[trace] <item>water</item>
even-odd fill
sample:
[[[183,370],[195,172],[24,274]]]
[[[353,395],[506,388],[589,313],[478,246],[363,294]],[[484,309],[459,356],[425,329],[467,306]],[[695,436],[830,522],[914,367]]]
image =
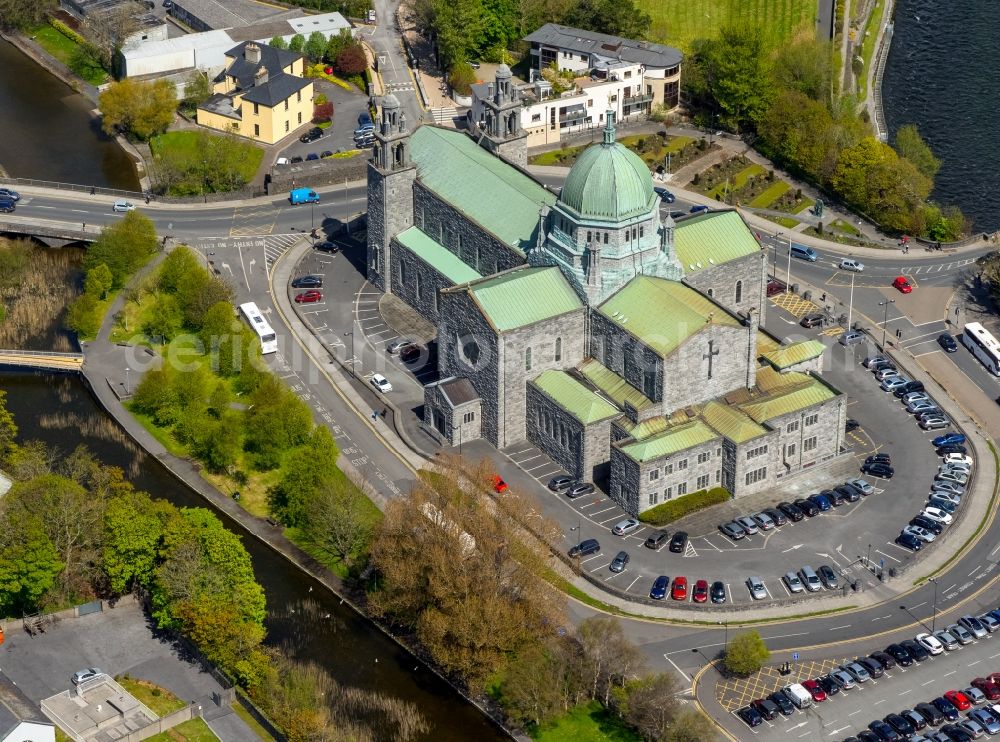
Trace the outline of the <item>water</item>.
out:
[[[506,738],[491,722],[447,685],[354,612],[344,607],[327,590],[253,538],[244,537],[244,543],[253,561],[255,574],[265,591],[268,605],[267,644],[280,645],[284,639],[294,642],[296,656],[321,663],[340,683],[379,691],[414,703],[432,726],[424,739],[445,742],[461,742],[472,739],[484,742],[498,742]],[[180,506],[209,507],[206,502],[174,478],[159,462],[149,457],[129,441],[123,442],[118,427],[112,424],[81,383],[74,378],[21,375],[0,375],[0,389],[7,391],[7,405],[16,418],[22,440],[40,439],[66,453],[82,442],[103,462],[122,467],[136,487]],[[303,613],[300,601],[312,600],[319,604],[316,612]],[[230,529],[241,534],[239,527],[217,512]],[[58,422],[70,422],[70,427],[54,428]]]
[[[134,190],[139,190],[138,178],[131,160],[114,140],[102,133],[99,120],[89,113],[96,106],[7,42],[0,39],[0,163],[11,176]]]
[[[1000,78],[994,73],[1000,43],[995,30],[1000,27],[1000,3],[995,0],[958,0],[950,3],[937,0],[897,0],[894,34],[884,76],[883,103],[890,136],[903,124],[915,123],[942,163],[932,197],[941,204],[956,204],[970,218],[976,231],[991,232],[1000,228],[1000,150],[995,141],[994,115],[1000,104]]]

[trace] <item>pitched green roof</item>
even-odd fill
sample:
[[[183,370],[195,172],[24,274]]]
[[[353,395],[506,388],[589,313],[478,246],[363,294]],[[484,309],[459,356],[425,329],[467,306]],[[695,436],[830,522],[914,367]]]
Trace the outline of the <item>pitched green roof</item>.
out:
[[[642,463],[674,454],[718,438],[718,434],[702,421],[694,421],[671,428],[664,432],[640,442],[631,443],[621,446],[621,451],[637,462]]]
[[[510,271],[469,284],[468,289],[488,320],[499,333],[525,326],[581,308],[583,304],[557,267],[528,267]]]
[[[707,298],[679,282],[647,276],[638,276],[600,305],[599,311],[623,329],[635,336],[663,358],[709,323],[739,327],[738,320]]]
[[[666,417],[662,416],[656,416],[635,424],[629,418],[624,417],[616,423],[633,439],[637,441],[641,441],[664,431],[669,427],[669,423]]]
[[[416,129],[411,138],[411,155],[421,183],[447,202],[494,234],[507,244],[520,249],[521,245],[533,242],[539,219],[541,204],[554,205],[557,196],[524,173],[480,147],[464,132],[425,125]]]
[[[588,359],[579,367],[579,371],[583,374],[588,381],[598,388],[608,397],[620,406],[627,404],[639,411],[643,411],[654,403],[640,391],[595,359]]]
[[[753,233],[736,210],[706,212],[696,217],[684,219],[677,223],[674,240],[676,255],[686,274],[692,274],[709,267],[761,252],[761,248]]]
[[[765,428],[755,422],[740,410],[725,404],[715,401],[708,403],[702,411],[702,416],[706,423],[728,439],[738,444],[751,440],[768,432]]]
[[[457,256],[414,225],[395,236],[398,242],[454,284],[463,283],[479,279],[481,275]]]
[[[757,352],[762,355],[782,347],[780,341],[776,339],[763,330],[758,327],[757,338]]]
[[[564,371],[552,370],[543,373],[532,382],[536,386],[567,412],[585,425],[617,416],[621,414],[618,409],[582,384]]]
[[[812,339],[796,343],[768,352],[763,353],[763,358],[779,370],[787,368],[821,356],[825,352],[826,346],[818,340]]]
[[[831,389],[816,379],[811,378],[809,382],[792,389],[770,395],[758,401],[749,402],[740,406],[743,411],[758,423],[766,421],[822,403],[836,396]]]

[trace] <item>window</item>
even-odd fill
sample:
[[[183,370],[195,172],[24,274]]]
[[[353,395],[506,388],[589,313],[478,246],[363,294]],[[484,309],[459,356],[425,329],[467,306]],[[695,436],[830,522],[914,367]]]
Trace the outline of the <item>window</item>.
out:
[[[683,459],[678,461],[676,467],[678,471],[686,470],[688,465],[688,459]]]
[[[819,416],[818,414],[811,414],[806,417],[804,421],[804,426],[810,426],[815,424],[818,422]]]
[[[592,232],[588,230],[587,233],[587,241],[589,244],[592,240]]]
[[[302,99],[301,94],[301,90],[299,91],[297,91],[297,102],[301,102]]]
[[[580,61],[587,61],[587,55],[585,54],[580,54],[579,57],[580,57]]]
[[[401,260],[398,264],[398,280],[401,285],[406,285],[406,268],[405,263]]]
[[[699,476],[697,480],[696,487],[698,490],[707,489],[709,482],[710,478],[708,474],[704,474],[706,475]]]
[[[808,438],[803,441],[803,453],[805,453],[816,449],[817,445],[817,436],[813,436]]]
[[[655,506],[658,502],[658,492],[653,491],[648,494],[648,506]]]
[[[260,133],[259,128],[259,124],[254,124],[254,135],[255,137],[259,137]]]
[[[556,338],[555,345],[555,355],[554,359],[557,363],[561,361],[562,351],[562,342],[561,337]]]
[[[669,464],[665,465],[664,470],[665,475],[669,475],[673,473],[674,468],[673,464]]]
[[[468,412],[464,414],[463,423],[470,423],[474,421],[475,417],[475,412]]]
[[[748,472],[745,476],[745,481],[746,485],[754,484],[762,481],[766,479],[767,471],[766,467]]]
[[[706,462],[710,459],[711,455],[709,452],[703,452],[698,454],[697,461],[698,465]]]
[[[639,238],[642,238],[644,234],[644,228],[645,227],[641,226],[639,228]]]
[[[671,487],[666,487],[663,492],[664,500],[668,500],[672,498],[673,488]]]
[[[707,290],[707,295],[710,299],[714,297],[714,289],[710,288],[708,289]]]
[[[786,459],[794,457],[796,450],[796,444],[792,443],[785,446],[785,457]]]
[[[677,495],[679,496],[687,494],[687,483],[685,482],[677,485]]]
[[[414,279],[415,295],[418,300],[421,298],[421,286],[420,275],[419,270],[414,274]]]
[[[735,302],[733,303],[739,304],[742,300],[742,281],[737,281],[735,287]]]
[[[764,445],[756,447],[752,449],[748,450],[746,456],[748,460],[767,454],[768,450],[768,445],[764,443]]]
[[[532,367],[531,356],[531,348],[527,347],[524,354],[525,364],[525,370],[530,371]]]
[[[658,479],[659,477],[659,471],[658,469],[654,469],[649,472],[649,479],[650,481],[654,481]]]
[[[799,428],[799,422],[795,421],[788,424],[786,428],[786,433],[791,433],[796,432]]]
[[[300,126],[302,123],[302,113],[300,110],[297,115],[297,121]]]
[[[721,479],[721,469],[717,469],[715,473],[715,483],[719,483]]]
[[[285,122],[285,131],[286,133],[289,132],[290,128],[290,123],[287,119]]]
[[[433,293],[433,301],[434,311],[437,312],[439,311],[439,290],[435,290]]]
[[[609,233],[605,232],[603,236],[603,240],[604,244],[608,244],[609,238]]]
[[[284,110],[287,111],[289,110],[289,102],[287,98],[284,102]]]
[[[258,103],[253,103],[253,113],[255,116],[259,114],[259,107]]]
[[[658,395],[656,393],[656,368],[652,369],[645,369],[643,372],[643,394],[650,399],[656,399]]]
[[[538,122],[540,122],[541,118],[541,114],[532,114],[532,119],[531,119],[533,123]]]

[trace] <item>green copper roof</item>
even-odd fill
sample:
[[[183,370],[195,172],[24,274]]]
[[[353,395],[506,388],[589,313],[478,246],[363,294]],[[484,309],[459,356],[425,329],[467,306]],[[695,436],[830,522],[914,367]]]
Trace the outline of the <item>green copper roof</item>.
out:
[[[470,284],[468,289],[488,320],[499,333],[522,327],[581,308],[583,304],[557,267],[528,267],[514,270]]]
[[[640,464],[674,454],[718,438],[718,434],[702,421],[694,421],[677,426],[644,441],[627,444],[621,447],[621,451]]]
[[[585,377],[590,382],[616,403],[623,407],[626,403],[638,411],[643,411],[654,403],[640,391],[595,359],[588,359],[578,369]]]
[[[620,415],[620,411],[611,404],[589,389],[564,371],[552,370],[543,373],[532,382],[562,408],[582,423],[586,425]]]
[[[462,212],[506,243],[519,249],[525,244],[533,243],[542,203],[552,206],[556,199],[555,195],[524,173],[480,147],[464,132],[425,125],[416,129],[411,138],[411,157],[416,166],[420,182],[443,200]]]
[[[454,284],[463,283],[480,279],[481,275],[457,256],[414,225],[395,236],[398,242]]]
[[[831,399],[836,396],[832,390],[816,379],[810,378],[809,382],[787,391],[779,391],[760,400],[741,405],[741,409],[754,420],[759,423],[811,407]]]
[[[728,262],[745,256],[759,253],[761,248],[753,233],[736,210],[727,210],[705,213],[695,217],[682,220],[676,224],[674,243],[676,255],[686,274],[691,274],[712,266]]]
[[[811,339],[789,345],[763,354],[763,358],[779,370],[787,368],[821,356],[825,351],[826,346],[818,340]]]
[[[637,441],[641,441],[653,435],[663,432],[669,427],[669,423],[666,417],[662,416],[656,416],[635,424],[629,418],[624,417],[616,423],[633,439]]]
[[[639,156],[621,144],[614,141],[613,117],[609,116],[604,133],[604,142],[590,146],[578,157],[565,181],[560,197],[562,203],[583,217],[617,221],[647,213],[653,208],[658,198],[653,192],[652,178],[649,169]]]
[[[714,401],[707,404],[702,412],[702,416],[706,423],[725,437],[738,444],[751,440],[767,433],[767,430],[738,409],[719,402]]]
[[[598,311],[644,343],[663,358],[709,323],[738,327],[738,320],[707,298],[679,282],[647,276],[638,276],[601,305]]]

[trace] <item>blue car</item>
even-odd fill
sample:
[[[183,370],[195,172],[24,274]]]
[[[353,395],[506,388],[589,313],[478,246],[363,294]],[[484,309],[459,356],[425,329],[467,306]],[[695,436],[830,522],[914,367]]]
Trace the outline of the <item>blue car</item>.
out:
[[[658,186],[654,187],[654,192],[658,194],[663,202],[668,203],[674,203],[676,199],[674,195],[665,188]]]
[[[694,214],[700,213],[707,212],[711,209],[706,205],[695,205],[690,208],[689,213]]]
[[[814,494],[807,498],[807,499],[816,505],[820,512],[826,512],[830,510],[832,506],[829,498],[822,494]]]
[[[669,576],[662,575],[657,577],[653,584],[649,594],[651,599],[661,600],[665,599],[666,593],[669,587]]]
[[[967,437],[963,434],[951,432],[937,437],[932,440],[932,444],[935,448],[946,445],[961,444],[965,443]]]

